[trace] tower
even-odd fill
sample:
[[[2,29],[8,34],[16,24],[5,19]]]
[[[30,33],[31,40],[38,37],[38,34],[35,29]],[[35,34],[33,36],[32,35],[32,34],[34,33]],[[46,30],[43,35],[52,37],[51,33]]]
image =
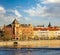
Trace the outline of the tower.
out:
[[[49,21],[48,27],[51,27],[51,23]]]
[[[15,41],[17,38],[17,29],[20,25],[18,21],[15,19],[12,23],[12,25],[14,37]]]

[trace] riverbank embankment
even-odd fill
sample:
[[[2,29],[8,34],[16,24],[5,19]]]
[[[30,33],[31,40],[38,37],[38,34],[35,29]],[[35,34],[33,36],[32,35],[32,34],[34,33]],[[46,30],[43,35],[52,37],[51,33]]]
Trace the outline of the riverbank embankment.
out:
[[[60,40],[34,40],[32,41],[0,41],[0,47],[13,47],[14,46],[14,42],[17,42],[17,46],[20,48],[24,48],[28,47],[29,48],[42,47],[47,47],[54,48],[58,48],[59,47],[60,49]]]

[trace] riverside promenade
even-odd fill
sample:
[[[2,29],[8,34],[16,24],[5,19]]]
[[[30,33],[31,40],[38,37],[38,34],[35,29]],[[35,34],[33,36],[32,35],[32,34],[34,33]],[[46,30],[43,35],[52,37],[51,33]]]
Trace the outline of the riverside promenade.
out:
[[[31,41],[0,41],[0,47],[13,47],[14,46],[14,42],[17,42],[17,46],[20,48],[27,48],[25,47],[30,48],[37,48],[42,47],[40,48],[44,47],[55,48],[60,48],[60,40],[33,40]]]

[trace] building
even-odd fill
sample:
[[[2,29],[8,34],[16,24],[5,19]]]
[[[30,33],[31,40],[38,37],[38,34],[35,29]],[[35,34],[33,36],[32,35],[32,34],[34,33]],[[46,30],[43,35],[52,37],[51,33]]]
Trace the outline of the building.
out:
[[[59,39],[60,37],[60,29],[56,27],[35,27],[34,30],[34,36],[37,36],[37,38],[42,39]]]
[[[15,19],[12,23],[8,25],[4,25],[4,28],[3,29],[7,35],[8,34],[10,37],[11,35],[11,39],[18,40],[27,40],[31,38],[33,38],[33,26],[30,24],[21,24]]]
[[[55,26],[53,27],[52,28],[50,21],[48,27],[44,27],[44,24],[43,26],[37,25],[39,26],[35,26],[35,27],[30,24],[21,24],[15,19],[11,24],[5,25],[4,25],[3,29],[2,29],[4,33],[3,34],[7,37],[5,38],[9,38],[13,40],[39,40],[46,39],[44,40],[51,39],[60,39],[60,28]],[[0,34],[3,33],[1,32],[0,32]],[[1,36],[1,35],[0,35],[0,36]]]

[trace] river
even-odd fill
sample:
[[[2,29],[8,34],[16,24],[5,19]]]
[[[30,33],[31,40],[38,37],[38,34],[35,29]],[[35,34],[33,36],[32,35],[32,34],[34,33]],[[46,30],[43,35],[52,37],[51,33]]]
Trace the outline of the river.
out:
[[[12,49],[6,48],[8,49],[2,48],[0,48],[0,55],[60,55],[60,50],[59,49],[55,50],[57,49],[44,49],[32,50],[26,50],[16,49]]]

